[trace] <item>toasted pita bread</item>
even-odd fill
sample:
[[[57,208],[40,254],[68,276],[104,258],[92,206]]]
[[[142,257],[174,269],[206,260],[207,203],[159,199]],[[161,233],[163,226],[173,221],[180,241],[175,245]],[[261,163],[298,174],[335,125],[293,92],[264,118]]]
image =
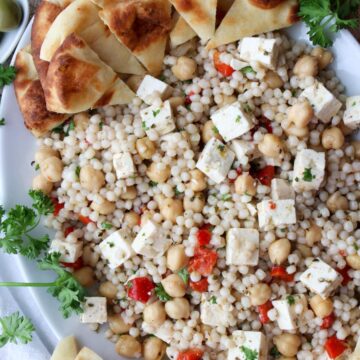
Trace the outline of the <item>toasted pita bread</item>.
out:
[[[116,37],[120,41],[131,51],[150,73],[157,75],[161,72],[168,33],[169,33],[171,28],[170,5],[167,0],[113,0],[106,2],[104,8],[99,13],[100,17]]]
[[[88,0],[75,0],[60,13],[50,27],[44,39],[40,52],[40,58],[46,61],[50,61],[53,55],[67,37],[74,32],[78,33],[87,28],[99,20],[98,15],[98,7]]]
[[[226,15],[216,32],[214,38],[206,45],[209,49],[217,47],[221,45],[236,41],[245,37],[256,35],[262,33],[287,27],[293,24],[297,21],[298,4],[297,0],[235,0],[232,6]]]
[[[214,35],[215,31],[216,16],[217,0],[168,0],[171,2],[178,12],[192,28],[201,39],[205,41],[209,40]]]
[[[90,26],[79,34],[94,51],[99,55],[100,59],[110,66],[115,71],[119,73],[142,75],[146,72],[133,54],[121,43],[116,38],[105,24],[99,19],[99,21]]]
[[[182,17],[179,17],[175,25],[170,34],[170,43],[172,48],[176,47],[190,40],[196,36],[197,35],[196,33],[188,24]]]
[[[76,113],[100,106],[123,104],[129,102],[135,95],[118,77],[114,71],[107,65],[101,61],[97,54],[76,34],[70,34],[54,54],[49,66],[45,90],[45,95],[47,107],[51,111],[62,113]],[[97,102],[101,99],[100,104]]]
[[[103,360],[102,358],[93,351],[90,349],[86,347],[83,347],[76,357],[75,360]]]
[[[19,106],[24,118],[25,125],[35,136],[39,137],[45,134],[65,121],[70,115],[58,114],[47,111],[44,93],[34,64],[30,49],[30,45],[17,54],[15,65],[17,71],[17,75],[14,82],[14,88]]]

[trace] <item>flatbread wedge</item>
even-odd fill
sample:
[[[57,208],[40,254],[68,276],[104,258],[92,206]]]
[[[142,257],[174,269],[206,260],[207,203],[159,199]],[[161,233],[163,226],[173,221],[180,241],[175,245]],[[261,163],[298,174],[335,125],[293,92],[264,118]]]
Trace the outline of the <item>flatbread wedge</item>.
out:
[[[76,357],[75,360],[103,360],[102,358],[93,351],[90,349],[86,347],[83,347]]]
[[[106,2],[104,7],[99,13],[100,17],[116,37],[120,41],[131,51],[150,73],[157,75],[161,72],[167,39],[169,33],[171,29],[171,18],[170,14],[171,6],[167,0],[114,0]]]
[[[25,126],[37,137],[43,136],[49,131],[63,123],[70,115],[59,114],[47,111],[45,98],[41,83],[39,79],[31,53],[30,46],[29,46],[19,51],[16,58],[15,66],[17,70],[17,75],[14,83],[14,87],[18,103],[24,119]]]
[[[76,340],[74,336],[69,336],[60,340],[60,341],[57,345],[50,359],[51,360],[74,360],[76,357],[78,353],[78,348]]]
[[[43,41],[40,52],[40,58],[46,61],[50,61],[55,52],[69,35],[73,33],[78,33],[87,28],[99,20],[98,15],[98,7],[88,0],[75,0],[60,13],[50,27]]]
[[[206,41],[213,37],[215,30],[216,16],[217,0],[169,0],[173,5],[177,11],[193,29],[200,38],[204,41]]]
[[[253,36],[258,34],[283,28],[290,26],[298,21],[297,15],[298,9],[298,0],[235,0],[232,6],[226,15],[216,32],[214,37],[210,41],[207,46],[208,49],[214,48],[226,44],[233,42],[248,36]]]
[[[170,34],[170,44],[172,48],[176,47],[190,40],[196,36],[196,33],[185,20],[181,17],[179,17],[175,25]]]
[[[55,53],[50,63],[47,75],[46,85],[44,89],[47,107],[51,111],[62,113],[76,113],[97,107],[97,103],[103,96],[107,94],[106,98],[101,100],[101,106],[120,104],[128,103],[135,95],[118,77],[110,67],[100,60],[99,56],[76,34],[71,34],[65,40]]]

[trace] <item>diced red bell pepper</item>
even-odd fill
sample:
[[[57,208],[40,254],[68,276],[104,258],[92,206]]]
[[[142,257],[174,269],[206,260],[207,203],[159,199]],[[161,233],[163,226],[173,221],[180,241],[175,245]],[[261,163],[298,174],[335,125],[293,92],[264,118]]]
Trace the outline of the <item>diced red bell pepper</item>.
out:
[[[295,274],[288,274],[286,270],[283,266],[275,266],[273,267],[272,267],[270,275],[274,278],[287,282],[291,282],[294,281]]]
[[[127,291],[128,297],[132,298],[131,299],[145,303],[150,299],[153,293],[153,291],[155,287],[154,283],[148,278],[146,277],[138,277],[131,280],[127,283]]]
[[[89,217],[88,217],[80,215],[79,214],[78,219],[79,221],[85,225],[86,225],[93,222],[92,221]]]
[[[220,61],[220,52],[216,51],[215,50],[213,58],[214,62],[214,65],[217,71],[221,73],[223,76],[227,77],[232,75],[235,70],[230,66]]]
[[[199,349],[193,348],[194,349],[189,349],[185,351],[180,352],[178,355],[177,360],[201,360],[203,355],[203,351]]]
[[[70,233],[71,233],[75,231],[75,228],[71,226],[69,227],[68,227],[64,230],[64,234],[66,238]]]
[[[263,116],[259,119],[259,123],[255,126],[252,128],[250,132],[252,137],[261,127],[266,129],[268,133],[272,134],[273,133],[273,129],[270,120],[264,116]]]
[[[208,289],[208,282],[207,278],[204,278],[197,282],[194,282],[190,281],[189,285],[192,290],[195,291],[202,293],[202,292],[206,292]]]
[[[59,203],[57,198],[51,198],[52,202],[53,202],[54,208],[53,214],[54,216],[58,216],[61,209],[63,209],[65,205],[64,203]]]
[[[349,274],[350,267],[347,264],[343,269],[337,268],[336,269],[337,272],[341,274],[342,278],[343,278],[342,283],[343,286],[347,285],[351,280],[352,279]]]
[[[196,234],[198,246],[205,246],[209,244],[211,240],[212,235],[211,230],[211,226],[208,224],[206,224],[199,229]]]
[[[273,307],[272,303],[269,299],[266,303],[261,305],[257,307],[257,309],[259,313],[259,318],[261,323],[264,324],[269,323],[270,321],[270,320],[267,313],[268,313],[269,309],[270,311]]]
[[[335,335],[330,337],[326,340],[324,347],[330,359],[335,359],[345,352],[346,351],[348,347],[345,341],[341,340],[339,340]]]
[[[323,320],[323,321],[320,327],[322,328],[320,329],[329,329],[333,324],[335,320],[335,317],[334,313],[332,313],[329,315],[324,317]]]
[[[250,169],[250,175],[255,178],[259,180],[261,184],[268,186],[272,185],[271,184],[271,182],[275,175],[275,167],[270,165],[268,165],[261,169],[255,171]]]
[[[191,98],[191,96],[195,94],[193,91],[188,92],[190,93],[185,97],[185,105],[190,105],[192,103]]]
[[[347,255],[345,250],[340,250],[339,253],[342,257],[346,257]]]
[[[195,248],[195,253],[194,257],[190,260],[188,270],[189,272],[193,272],[195,271],[199,273],[200,275],[204,276],[208,276],[212,273],[213,269],[216,264],[218,255],[217,255],[216,251],[211,250],[206,248],[197,248],[196,250]]]
[[[74,270],[77,270],[83,267],[84,266],[82,257],[79,257],[76,261],[72,263],[62,262],[60,263],[65,267],[70,268]]]

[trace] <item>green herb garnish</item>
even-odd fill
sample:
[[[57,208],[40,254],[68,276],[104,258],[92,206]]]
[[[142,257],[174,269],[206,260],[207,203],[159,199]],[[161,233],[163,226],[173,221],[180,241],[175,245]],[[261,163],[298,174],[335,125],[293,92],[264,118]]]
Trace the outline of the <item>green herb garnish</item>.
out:
[[[225,150],[225,146],[223,145],[218,145],[217,148],[220,152],[224,152]]]
[[[0,88],[4,87],[3,86],[11,84],[15,79],[16,75],[16,68],[13,66],[7,66],[0,64]]]
[[[188,284],[189,277],[189,273],[187,269],[188,268],[184,268],[180,270],[179,269],[178,274],[182,280],[183,280],[185,284]]]
[[[78,179],[80,177],[80,173],[81,169],[80,166],[77,166],[75,170],[75,173]]]
[[[305,168],[304,172],[303,173],[303,180],[307,182],[311,182],[311,181],[316,178],[315,177],[312,173],[312,169],[310,168]]]
[[[210,303],[213,304],[217,304],[217,298],[215,296],[211,296],[209,300]]]
[[[247,66],[245,67],[240,70],[244,75],[251,73],[256,74],[255,70],[250,66]]]
[[[276,346],[273,346],[270,350],[269,354],[271,354],[269,355],[275,358],[275,359],[280,357],[281,355]]]
[[[158,185],[158,183],[151,180],[149,182],[149,186],[152,187],[154,187]]]
[[[219,134],[219,131],[216,126],[214,126],[213,125],[212,130],[214,134]]]
[[[242,118],[238,115],[235,120],[235,123],[240,123],[241,119]]]
[[[287,302],[289,305],[293,305],[295,304],[295,300],[294,296],[290,295],[289,294],[286,298]]]
[[[142,121],[142,129],[145,131],[150,129],[146,126],[146,122],[144,121]]]
[[[156,285],[155,289],[155,293],[159,299],[160,301],[165,302],[171,300],[172,298],[171,296],[167,294],[162,284],[160,283]]]
[[[245,346],[241,346],[240,349],[243,353],[245,355],[245,359],[248,360],[257,360],[258,358],[258,352],[255,350],[253,350]]]
[[[101,225],[102,228],[108,230],[112,228],[112,224],[111,223],[103,222]]]
[[[226,194],[222,195],[221,199],[224,201],[228,201],[232,199],[232,195],[230,194]]]
[[[5,124],[5,120],[6,119],[2,118],[0,120],[0,126],[4,126]]]
[[[160,109],[156,109],[158,110],[152,111],[153,117],[155,117],[159,114],[161,110]]]

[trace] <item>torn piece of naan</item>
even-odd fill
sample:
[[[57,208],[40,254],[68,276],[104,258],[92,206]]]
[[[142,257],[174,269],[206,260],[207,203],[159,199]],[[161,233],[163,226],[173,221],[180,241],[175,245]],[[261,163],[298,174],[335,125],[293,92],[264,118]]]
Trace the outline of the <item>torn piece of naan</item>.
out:
[[[76,113],[84,111],[100,106],[123,104],[129,103],[135,95],[122,81],[112,69],[102,61],[99,57],[86,43],[82,38],[75,34],[71,34],[64,41],[54,54],[50,63],[47,75],[46,85],[44,89],[47,106],[48,110],[60,113]]]
[[[196,33],[184,19],[180,16],[177,21],[170,34],[170,44],[172,48],[176,47],[192,39],[193,38],[197,35]]]
[[[99,20],[98,13],[98,7],[89,0],[75,0],[60,13],[53,22],[46,35],[42,44],[40,52],[40,59],[47,61],[51,61],[52,58],[57,49],[61,46],[64,40],[72,33],[79,33]]]
[[[17,71],[17,75],[14,82],[14,87],[18,103],[24,119],[25,126],[37,137],[43,136],[49,131],[58,126],[71,116],[47,111],[44,93],[35,66],[31,52],[30,45],[17,53],[15,65]]]
[[[298,21],[297,13],[298,13],[298,0],[235,0],[232,6],[221,23],[214,36],[206,46],[210,49],[239,40],[245,37],[257,35],[266,32],[276,30],[290,26]]]
[[[110,66],[114,71],[119,73],[141,75],[145,74],[145,70],[136,58],[121,42],[119,42],[106,25],[99,19],[99,21],[93,24],[79,34],[94,51],[99,55],[100,59]]]
[[[156,75],[161,73],[168,35],[171,29],[171,4],[166,0],[107,0],[104,4],[103,8],[99,13],[100,17],[116,37],[120,41],[132,52],[151,74]]]
[[[204,41],[206,41],[213,37],[215,31],[217,0],[169,0],[173,5],[182,18],[188,23],[199,37]]]

